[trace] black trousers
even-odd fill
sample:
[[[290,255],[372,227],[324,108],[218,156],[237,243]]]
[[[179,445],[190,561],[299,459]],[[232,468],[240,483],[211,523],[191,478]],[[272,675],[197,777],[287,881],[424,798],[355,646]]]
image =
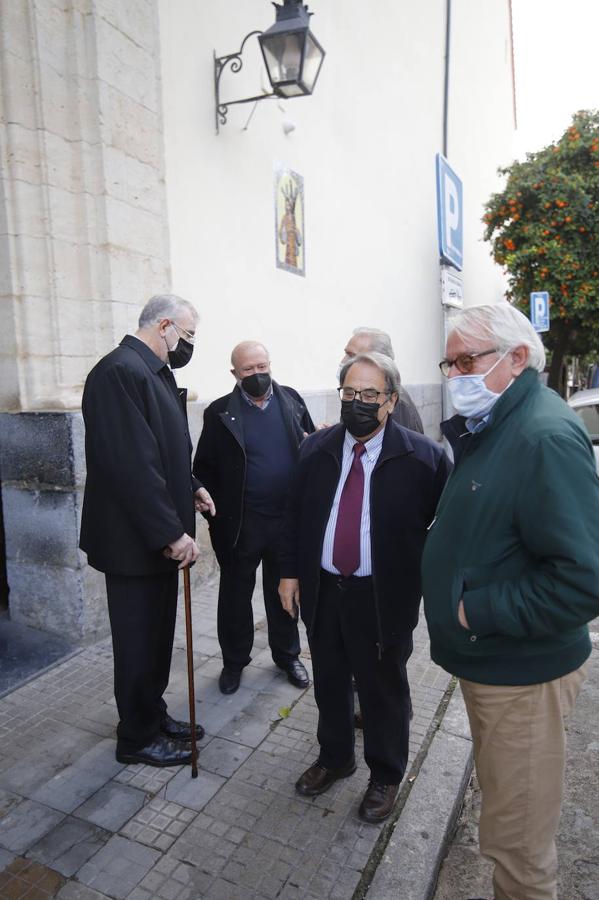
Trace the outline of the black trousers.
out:
[[[320,746],[319,763],[333,769],[344,766],[354,754],[354,700],[352,684],[352,672],[355,680],[363,719],[364,757],[374,780],[387,784],[398,784],[403,777],[408,760],[410,696],[406,665],[413,648],[411,632],[386,649],[379,660],[377,622],[371,578],[342,578],[322,572],[315,629],[309,640],[313,666],[315,698],[319,710],[318,739]]]
[[[256,580],[256,570],[262,562],[263,590],[268,629],[268,638],[274,663],[284,666],[299,655],[300,647],[297,625],[283,609],[278,595],[279,569],[277,547],[281,524],[281,518],[262,515],[246,508],[241,532],[230,562],[221,567],[218,603],[218,637],[222,652],[224,666],[238,671],[250,663],[254,634],[253,614],[251,602]]]
[[[178,574],[177,570],[168,573],[148,576],[121,576],[105,574],[114,658],[114,688],[119,718],[117,733],[119,749],[134,751],[144,747],[160,730],[160,722],[166,711],[163,695],[169,680],[177,606]]]

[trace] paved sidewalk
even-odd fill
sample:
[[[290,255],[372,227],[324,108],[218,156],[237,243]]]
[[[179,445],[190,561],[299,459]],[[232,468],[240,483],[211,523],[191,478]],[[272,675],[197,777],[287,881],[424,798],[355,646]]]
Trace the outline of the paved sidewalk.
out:
[[[211,581],[194,600],[194,654],[199,719],[208,732],[201,745],[199,779],[191,780],[189,767],[170,769],[119,765],[114,757],[116,712],[112,691],[112,653],[109,639],[90,647],[0,700],[0,898],[102,898],[210,898],[228,900],[312,898],[337,900],[363,896],[392,828],[361,823],[356,811],[368,778],[358,735],[358,772],[313,801],[301,798],[293,791],[296,778],[317,757],[316,733],[317,713],[311,689],[299,692],[273,664],[267,645],[262,599],[256,591],[256,630],[253,662],[245,671],[239,692],[224,698],[216,686],[221,663],[216,633],[216,581]],[[451,678],[430,662],[426,628],[422,619],[415,634],[414,654],[409,665],[414,710],[410,765],[422,756],[438,724],[438,710]],[[184,628],[181,603],[168,699],[171,715],[187,718]]]

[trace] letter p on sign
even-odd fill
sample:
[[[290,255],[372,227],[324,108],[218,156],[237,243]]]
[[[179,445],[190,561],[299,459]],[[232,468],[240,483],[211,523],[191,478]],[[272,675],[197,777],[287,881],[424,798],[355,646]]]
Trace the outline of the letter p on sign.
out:
[[[463,192],[461,180],[451,168],[446,159],[440,154],[436,156],[437,207],[439,250],[442,261],[450,264],[460,271],[463,265]]]

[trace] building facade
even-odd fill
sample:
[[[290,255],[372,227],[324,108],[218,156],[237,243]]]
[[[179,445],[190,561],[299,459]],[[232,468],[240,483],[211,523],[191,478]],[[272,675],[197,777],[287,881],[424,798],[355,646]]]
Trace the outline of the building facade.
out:
[[[438,369],[443,330],[436,231],[435,154],[443,151],[464,182],[464,291],[466,303],[500,300],[505,283],[482,241],[482,205],[497,185],[496,167],[511,162],[514,122],[511,24],[509,0],[427,0],[419,5],[381,0],[374,11],[357,0],[311,3],[312,28],[327,53],[313,96],[232,106],[216,134],[213,57],[236,52],[248,32],[269,28],[274,16],[267,0],[133,0],[20,0],[0,6],[0,296],[5,319],[0,338],[0,469],[9,613],[16,620],[85,641],[107,630],[103,578],[88,567],[78,547],[78,524],[85,473],[80,399],[86,372],[134,326],[141,306],[153,294],[171,290],[194,302],[201,314],[195,359],[178,377],[190,389],[189,415],[197,437],[204,403],[232,389],[229,354],[237,341],[254,337],[269,346],[275,378],[302,391],[317,422],[338,418],[335,375],[346,339],[357,324],[381,327],[391,333],[402,378],[421,410],[428,432],[437,437],[442,402]],[[255,36],[246,42],[241,72],[223,71],[220,83],[221,101],[256,96],[269,89]],[[284,265],[284,199],[274,191],[276,182],[282,191],[303,187],[303,209],[296,207],[302,265]],[[201,574],[214,566],[207,547]]]

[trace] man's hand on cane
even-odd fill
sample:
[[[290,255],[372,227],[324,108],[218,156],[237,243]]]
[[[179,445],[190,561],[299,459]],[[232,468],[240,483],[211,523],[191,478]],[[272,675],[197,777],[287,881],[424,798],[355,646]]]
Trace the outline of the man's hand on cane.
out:
[[[164,555],[170,558],[180,562],[179,569],[182,569],[194,562],[199,557],[200,553],[199,549],[196,543],[188,534],[184,533],[181,537],[167,546],[164,551]]]

